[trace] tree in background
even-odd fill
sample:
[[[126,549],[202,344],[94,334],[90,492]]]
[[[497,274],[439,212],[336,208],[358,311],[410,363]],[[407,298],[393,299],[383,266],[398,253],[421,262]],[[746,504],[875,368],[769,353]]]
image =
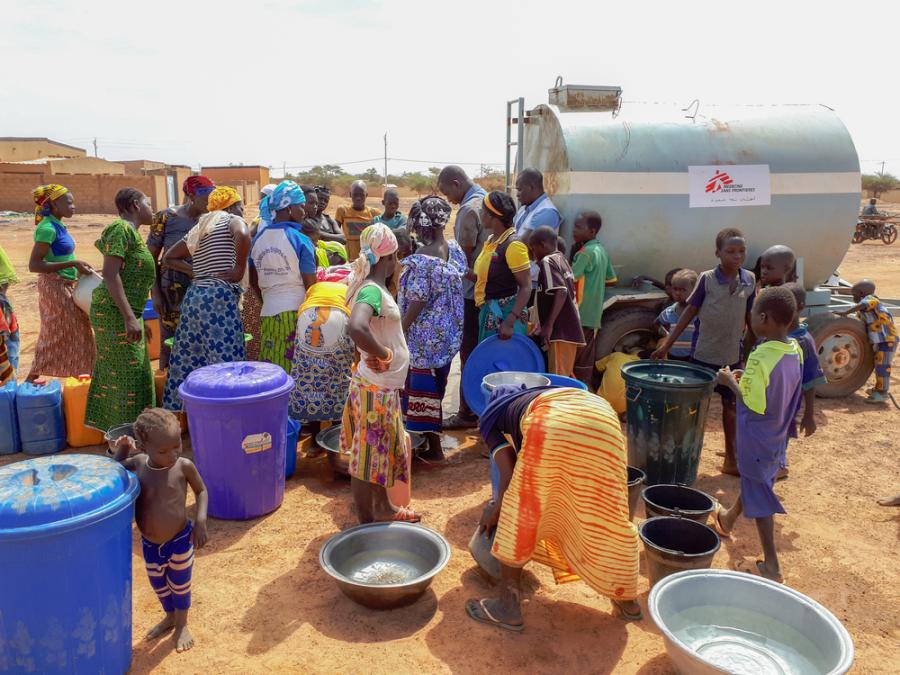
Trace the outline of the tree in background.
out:
[[[862,188],[871,196],[877,198],[883,193],[893,189],[900,187],[900,180],[891,174],[887,173],[883,174],[862,174]]]
[[[307,171],[298,173],[290,177],[301,185],[323,185],[331,188],[335,185],[335,181],[339,178],[347,176],[346,172],[338,165],[333,165],[328,164],[314,166]],[[352,183],[353,177],[350,177]]]
[[[506,187],[505,183],[506,179],[504,172],[494,169],[489,165],[482,164],[478,177],[474,180],[487,191],[499,190],[497,191],[505,191]]]
[[[382,177],[374,167],[360,174],[356,174],[355,177],[356,179],[363,180],[367,183],[375,184],[379,184],[383,182]]]

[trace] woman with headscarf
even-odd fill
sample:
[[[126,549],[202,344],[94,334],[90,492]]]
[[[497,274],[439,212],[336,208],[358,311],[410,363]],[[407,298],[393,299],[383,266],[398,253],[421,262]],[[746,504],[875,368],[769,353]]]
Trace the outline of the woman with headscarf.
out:
[[[90,318],[96,339],[97,357],[90,386],[84,424],[104,432],[117,425],[133,422],[145,408],[154,406],[155,390],[151,366],[144,337],[142,314],[146,301],[156,277],[155,261],[139,233],[139,227],[153,223],[153,212],[149,198],[135,188],[123,188],[116,193],[115,204],[120,217],[106,227],[94,245],[103,253],[103,283],[94,290],[91,303]]]
[[[188,276],[192,281],[182,303],[182,316],[175,334],[165,386],[163,408],[180,412],[183,406],[178,389],[192,371],[210,364],[245,360],[244,333],[240,318],[239,304],[250,245],[249,229],[243,219],[243,206],[239,194],[231,187],[219,186],[208,197],[209,212],[204,214],[183,240],[171,248],[164,257],[163,264]]]
[[[290,400],[290,416],[307,427],[303,432],[314,437],[320,429],[322,421],[337,421],[341,419],[347,396],[355,349],[348,335],[349,313],[346,303],[347,286],[342,283],[319,281],[308,292],[298,314],[291,375],[295,383]]]
[[[465,254],[457,243],[445,240],[444,231],[451,214],[451,205],[439,196],[429,196],[414,203],[410,209],[407,224],[424,245],[415,253],[403,259],[403,271],[399,281],[399,304],[410,353],[410,366],[403,401],[407,430],[427,433],[429,444],[428,459],[442,459],[440,434],[442,430],[442,401],[445,394],[451,363],[461,344],[464,306],[461,280],[468,269]]]
[[[196,226],[200,217],[208,211],[207,200],[216,185],[206,177],[201,175],[191,175],[183,182],[184,204],[168,208],[156,213],[146,243],[155,260],[160,262],[157,266],[157,279],[152,292],[153,304],[160,318],[160,328],[161,346],[159,364],[160,370],[166,370],[169,364],[170,348],[165,341],[173,337],[179,321],[181,304],[191,282],[190,277],[182,272],[166,267],[159,258],[184,238],[191,229]]]
[[[492,555],[500,562],[501,574],[499,598],[467,601],[465,610],[474,620],[517,632],[523,629],[520,582],[523,567],[531,560],[550,567],[558,584],[582,579],[596,592],[609,598],[625,620],[640,620],[642,611],[636,600],[639,567],[638,532],[629,517],[626,446],[617,415],[605,400],[587,391],[565,387],[526,389],[498,386],[480,420],[480,431],[500,471],[499,495],[484,508],[478,531],[493,535]]]
[[[19,281],[14,268],[5,251],[0,246],[0,386],[14,379],[18,368],[19,358],[19,330],[15,313],[7,295],[8,288]]]
[[[530,257],[527,246],[517,238],[513,222],[516,210],[513,200],[504,192],[492,191],[482,201],[482,223],[491,234],[484,244],[481,252],[475,261],[473,271],[467,276],[475,282],[475,303],[480,307],[479,322],[479,342],[497,333],[501,339],[509,339],[514,333],[527,334],[528,320],[526,309],[531,293]]]
[[[73,194],[62,185],[51,184],[38,187],[33,192],[36,226],[33,246],[29,262],[29,271],[38,274],[37,286],[39,303],[40,331],[31,368],[27,378],[30,382],[40,376],[69,377],[92,372],[95,358],[94,338],[88,316],[74,304],[74,292],[78,276],[93,274],[93,269],[87,263],[75,258],[75,243],[62,221],[74,214],[75,207]]]
[[[259,359],[260,345],[260,328],[262,300],[257,290],[252,288],[247,282],[242,301],[241,317],[245,332],[251,335],[252,339],[245,344],[246,357],[247,361],[255,361]],[[251,241],[255,239],[260,230],[265,228],[269,223],[264,222],[259,214],[251,223],[250,230]],[[268,201],[270,195],[278,185],[271,183],[262,188],[259,206],[260,212],[264,208],[263,204]]]
[[[343,413],[340,447],[341,452],[350,455],[349,471],[353,496],[361,523],[393,520],[417,523],[422,517],[409,508],[392,506],[386,491],[397,480],[409,483],[410,442],[403,425],[400,394],[405,384],[409,362],[409,354],[403,332],[399,308],[387,288],[387,281],[395,271],[397,242],[393,233],[384,223],[365,227],[360,236],[360,254],[354,262],[347,295],[350,312],[349,334],[359,352],[360,362],[350,382],[348,398]]]
[[[270,196],[261,213],[264,220],[271,218],[272,223],[256,236],[250,256],[250,283],[252,288],[261,294],[263,303],[261,314],[260,360],[280,365],[286,372],[291,373],[298,310],[305,300],[306,292],[316,281],[316,263],[313,243],[302,231],[305,198],[301,187],[293,181],[285,180],[278,185]]]

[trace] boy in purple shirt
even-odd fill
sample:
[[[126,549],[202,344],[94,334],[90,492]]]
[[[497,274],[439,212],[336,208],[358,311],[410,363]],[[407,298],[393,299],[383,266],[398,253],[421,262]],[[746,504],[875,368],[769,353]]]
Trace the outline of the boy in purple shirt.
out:
[[[754,303],[751,315],[751,326],[754,334],[763,340],[749,356],[744,370],[733,371],[727,367],[720,369],[716,382],[732,391],[737,399],[737,460],[741,478],[739,498],[729,510],[717,504],[713,522],[717,532],[727,537],[741,513],[755,520],[765,559],[749,563],[739,560],[735,569],[784,582],[775,548],[774,513],[786,513],[773,488],[777,473],[783,465],[789,437],[796,437],[796,418],[802,394],[803,353],[796,340],[788,337],[797,312],[793,293],[785,287],[773,287],[762,290]]]

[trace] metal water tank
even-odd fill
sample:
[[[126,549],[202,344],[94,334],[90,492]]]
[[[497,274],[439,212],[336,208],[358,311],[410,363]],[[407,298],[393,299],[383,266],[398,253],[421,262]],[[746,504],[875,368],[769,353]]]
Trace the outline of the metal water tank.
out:
[[[700,108],[700,115],[689,117],[677,107],[626,103],[616,115],[606,112],[561,112],[557,106],[539,105],[525,115],[521,166],[537,168],[544,173],[546,189],[565,219],[563,234],[569,239],[574,219],[581,210],[597,210],[604,220],[600,238],[610,255],[622,285],[638,274],[661,278],[670,268],[685,267],[700,271],[713,267],[715,233],[726,227],[737,227],[747,235],[749,268],[760,253],[772,244],[787,244],[803,259],[804,281],[809,289],[823,282],[834,272],[848,248],[860,205],[860,173],[858,156],[848,131],[830,108],[812,105],[748,106],[729,109]]]

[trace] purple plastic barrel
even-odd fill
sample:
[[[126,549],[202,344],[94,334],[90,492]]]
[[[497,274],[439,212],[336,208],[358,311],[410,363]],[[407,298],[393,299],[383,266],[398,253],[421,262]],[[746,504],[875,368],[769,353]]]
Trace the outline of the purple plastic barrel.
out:
[[[193,371],[179,388],[188,418],[195,462],[209,492],[209,515],[221,519],[242,520],[261,516],[278,508],[283,501],[285,476],[285,457],[289,396],[294,383],[280,366],[262,362],[234,362],[209,365]]]

